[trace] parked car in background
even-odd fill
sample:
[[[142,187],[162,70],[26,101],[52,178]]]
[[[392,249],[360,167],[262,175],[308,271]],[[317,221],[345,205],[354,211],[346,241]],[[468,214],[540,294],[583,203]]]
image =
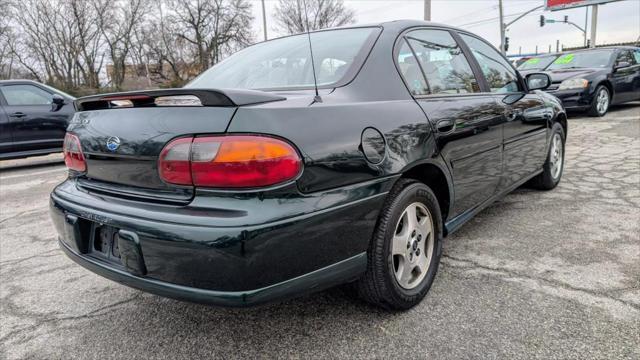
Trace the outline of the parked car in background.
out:
[[[373,26],[331,29],[270,40],[241,50],[199,76],[184,88],[99,95],[76,100],[77,113],[68,130],[64,148],[69,177],[52,191],[50,207],[62,250],[77,263],[109,279],[159,295],[220,305],[244,306],[285,298],[352,281],[366,301],[391,309],[408,309],[422,300],[434,280],[442,251],[443,237],[455,231],[492,202],[527,182],[539,189],[553,189],[562,177],[567,118],[558,99],[539,90],[551,84],[547,74],[528,74],[528,81],[486,40],[464,30],[421,21],[396,21]]]
[[[34,81],[26,80],[1,80],[0,85],[0,159],[18,158],[52,153],[62,151],[62,146],[68,124],[74,113],[73,101],[74,97],[51,87]]]
[[[587,111],[590,116],[602,116],[607,113],[610,105],[640,100],[640,47],[612,47],[592,49],[563,53],[547,66],[545,71],[552,78],[552,85],[546,90],[562,100],[564,107],[569,110]]]
[[[517,69],[521,74],[525,75],[532,72],[540,71],[545,69],[556,59],[560,56],[560,54],[553,54],[546,54],[528,58],[521,62],[517,65]]]

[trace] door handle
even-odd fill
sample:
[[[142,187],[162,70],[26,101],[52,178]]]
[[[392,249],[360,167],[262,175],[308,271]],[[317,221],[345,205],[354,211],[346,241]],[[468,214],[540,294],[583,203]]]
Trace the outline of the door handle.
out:
[[[26,116],[26,114],[21,112],[16,112],[12,114],[9,116],[17,118],[21,118]]]
[[[453,131],[455,128],[455,121],[453,120],[448,119],[446,120],[441,120],[436,123],[436,128],[438,132],[443,133],[447,133]]]
[[[512,110],[508,110],[505,112],[505,116],[508,122],[509,121],[513,121],[517,119],[518,117],[522,116],[524,112],[523,111],[522,109],[510,109]]]

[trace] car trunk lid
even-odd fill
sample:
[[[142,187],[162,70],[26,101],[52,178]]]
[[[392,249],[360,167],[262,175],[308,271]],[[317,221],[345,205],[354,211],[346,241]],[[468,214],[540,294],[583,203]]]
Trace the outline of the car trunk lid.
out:
[[[160,179],[157,166],[159,154],[165,145],[173,139],[196,134],[217,134],[225,132],[238,106],[281,100],[285,98],[274,94],[255,91],[233,91],[179,89],[111,94],[78,99],[75,104],[78,111],[67,130],[73,133],[79,138],[86,161],[87,167],[86,173],[78,178],[78,185],[90,191],[102,194],[145,200],[154,200],[168,202],[187,202],[193,197],[193,189],[189,186],[179,186],[167,184]],[[195,96],[201,103],[196,106],[157,106],[155,100],[159,98],[167,99],[172,96]]]

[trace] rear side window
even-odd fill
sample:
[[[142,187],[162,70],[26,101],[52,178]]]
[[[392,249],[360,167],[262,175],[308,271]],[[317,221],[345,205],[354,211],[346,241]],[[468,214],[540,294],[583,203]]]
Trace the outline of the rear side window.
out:
[[[302,34],[271,40],[248,47],[232,55],[203,73],[185,87],[190,88],[226,88],[249,89],[284,89],[294,87],[312,87],[314,83],[313,68],[319,86],[330,86],[342,81],[351,80],[346,78],[352,69],[356,70],[361,66],[380,28],[352,28],[314,32],[310,34],[314,62],[312,67],[308,34]]]
[[[8,105],[12,106],[19,105],[47,105],[51,104],[52,98],[51,94],[33,85],[7,85],[0,88]]]
[[[631,51],[627,50],[622,50],[618,55],[617,60],[616,58],[616,63],[625,62],[629,63],[630,65],[634,65],[636,62],[634,56],[633,56]]]
[[[425,95],[429,93],[424,77],[418,64],[418,61],[405,40],[402,40],[402,44],[399,51],[397,60],[400,71],[413,95]]]
[[[518,79],[515,70],[499,52],[483,41],[477,38],[463,34],[459,34],[471,50],[474,56],[479,64],[492,92],[500,93],[515,92],[519,91]]]
[[[634,56],[636,63],[636,64],[640,64],[640,50],[635,50],[634,52]]]
[[[440,30],[416,30],[407,34],[406,37],[418,60],[426,77],[430,94],[461,94],[479,92],[480,90],[476,79],[470,66],[461,49],[448,31]]]

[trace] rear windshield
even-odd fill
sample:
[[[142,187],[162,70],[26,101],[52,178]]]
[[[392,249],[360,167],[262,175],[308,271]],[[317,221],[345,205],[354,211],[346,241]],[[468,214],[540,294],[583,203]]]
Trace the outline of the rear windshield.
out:
[[[558,57],[552,64],[548,66],[547,70],[549,70],[579,68],[604,68],[610,66],[613,51],[609,50],[596,50],[592,51],[586,51],[564,54]]]
[[[314,87],[313,69],[310,60],[310,49],[307,34],[300,34],[260,43],[241,50],[206,71],[186,86],[188,88],[225,88],[248,89],[280,89],[306,87]],[[318,86],[328,87],[349,79],[344,78],[360,67],[379,30],[378,28],[351,28],[310,33],[316,75]]]
[[[559,56],[557,55],[551,55],[553,56],[535,57],[531,58],[527,60],[518,66],[518,70],[542,70],[546,68],[550,64]]]

